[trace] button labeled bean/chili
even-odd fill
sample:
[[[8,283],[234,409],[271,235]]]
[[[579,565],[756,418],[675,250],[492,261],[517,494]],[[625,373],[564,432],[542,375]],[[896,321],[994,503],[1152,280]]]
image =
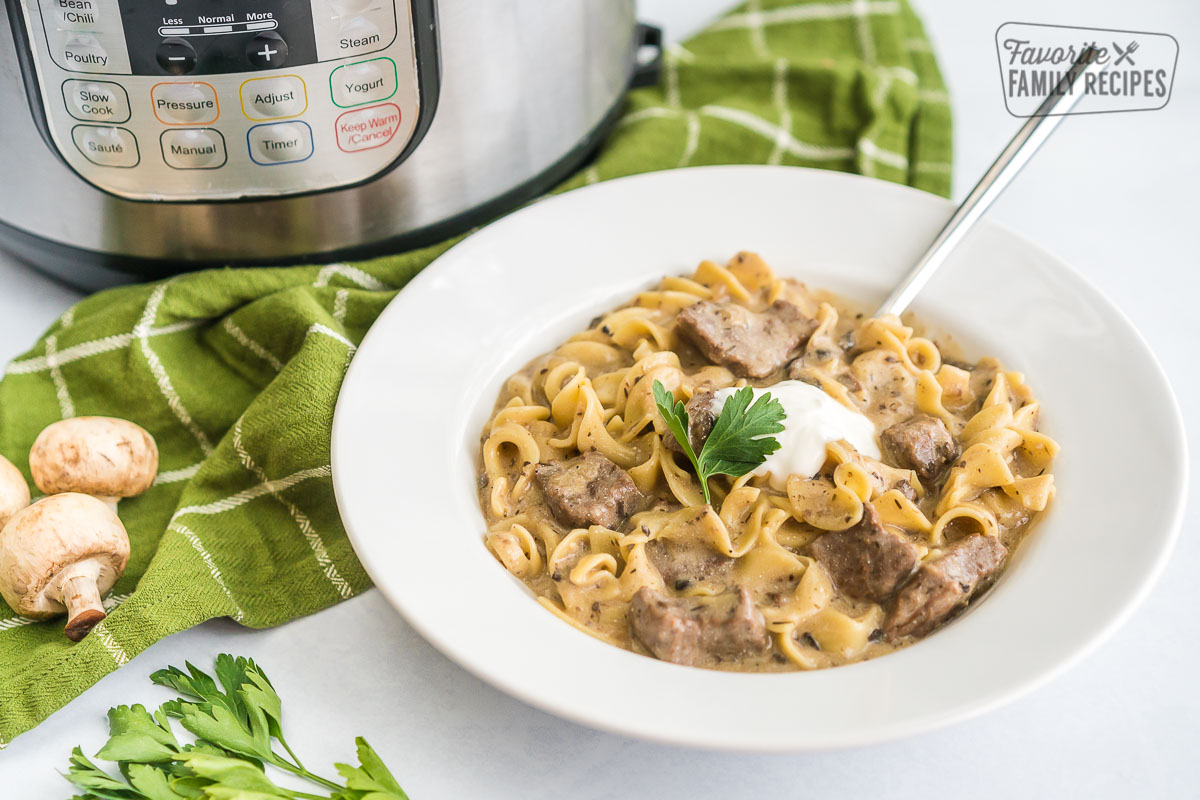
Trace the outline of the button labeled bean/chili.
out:
[[[379,105],[347,112],[339,116],[335,122],[336,135],[339,148],[345,152],[354,152],[381,147],[392,140],[400,128],[401,120],[401,109],[390,102]]]
[[[349,107],[371,103],[376,103],[389,98],[397,92],[397,72],[395,63],[389,58],[383,57],[346,65],[339,67],[332,72],[330,78],[330,85],[333,102],[340,107]]]

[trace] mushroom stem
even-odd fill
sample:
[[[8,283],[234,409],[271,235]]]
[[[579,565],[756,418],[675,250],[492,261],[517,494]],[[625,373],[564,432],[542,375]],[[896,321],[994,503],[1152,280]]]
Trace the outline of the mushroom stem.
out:
[[[97,499],[103,502],[115,513],[117,513],[118,502],[121,498],[117,496],[92,495]]]
[[[97,585],[101,570],[101,564],[95,558],[89,558],[67,566],[59,575],[59,584],[62,604],[68,609],[68,620],[64,629],[68,638],[77,642],[84,638],[94,626],[106,617]]]

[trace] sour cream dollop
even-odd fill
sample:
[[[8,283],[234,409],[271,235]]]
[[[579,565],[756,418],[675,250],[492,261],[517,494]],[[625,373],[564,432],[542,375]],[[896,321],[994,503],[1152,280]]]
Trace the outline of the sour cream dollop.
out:
[[[777,489],[784,489],[789,475],[800,475],[809,478],[818,472],[826,460],[826,444],[845,438],[863,455],[876,459],[880,458],[874,424],[864,415],[848,408],[817,387],[800,381],[788,380],[763,388],[753,388],[754,401],[768,393],[782,405],[786,415],[783,432],[775,435],[781,446],[752,472],[756,475],[769,475],[770,484]],[[726,388],[714,392],[713,412],[719,414],[727,399],[740,389]]]

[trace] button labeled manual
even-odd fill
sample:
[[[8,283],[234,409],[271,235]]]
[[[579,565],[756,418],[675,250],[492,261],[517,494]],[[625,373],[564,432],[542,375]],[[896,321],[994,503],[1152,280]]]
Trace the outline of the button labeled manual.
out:
[[[212,85],[204,82],[185,81],[156,83],[151,89],[151,99],[154,114],[159,121],[168,125],[187,125],[208,124],[216,121],[220,114],[216,91]]]
[[[395,63],[390,58],[382,57],[339,67],[332,72],[330,78],[331,95],[334,103],[341,107],[349,107],[370,103],[376,103],[389,98],[397,92],[397,71]]]
[[[268,166],[303,161],[313,154],[313,141],[311,128],[304,122],[295,121],[257,125],[248,130],[247,139],[250,156],[255,163]]]
[[[72,130],[72,140],[80,152],[91,162],[101,166],[123,168],[130,168],[136,166],[140,159],[136,138],[130,131],[124,128],[105,126],[77,125]]]
[[[335,122],[338,147],[345,152],[356,152],[381,147],[392,140],[400,128],[401,114],[399,107],[391,103],[346,112],[339,116]]]
[[[164,161],[171,167],[182,170],[199,169],[217,169],[226,163],[226,150],[224,138],[220,132],[211,128],[165,130],[160,137],[160,142]]]
[[[243,113],[248,119],[255,120],[277,119],[299,116],[307,109],[308,100],[304,81],[297,75],[283,75],[274,77],[250,79],[242,84],[240,92]]]
[[[67,111],[73,117],[80,120],[119,123],[127,121],[130,117],[130,106],[128,96],[124,88],[118,84],[112,82],[69,79],[62,84],[62,91]]]

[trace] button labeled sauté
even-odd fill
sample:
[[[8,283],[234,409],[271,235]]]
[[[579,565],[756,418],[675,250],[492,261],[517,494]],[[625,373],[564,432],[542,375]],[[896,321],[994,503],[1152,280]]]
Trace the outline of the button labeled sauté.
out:
[[[136,166],[140,159],[136,138],[130,131],[124,128],[105,126],[77,125],[72,130],[72,139],[79,151],[92,163],[102,166],[128,168]]]
[[[275,77],[250,79],[242,84],[240,92],[243,114],[248,118],[254,120],[274,119],[298,116],[307,109],[308,100],[304,81],[297,75],[284,75]]]
[[[400,128],[402,114],[399,107],[391,103],[387,103],[376,106],[347,112],[340,115],[335,122],[338,147],[345,152],[357,152],[383,146],[392,140]]]
[[[303,161],[313,154],[313,141],[311,129],[305,122],[295,121],[257,125],[248,130],[247,139],[250,156],[255,163],[268,166]]]
[[[130,106],[128,96],[124,88],[118,84],[110,82],[69,79],[62,84],[62,92],[67,111],[71,116],[81,120],[119,123],[127,121],[130,117]]]
[[[220,132],[211,128],[196,128],[192,129],[173,129],[164,131],[159,138],[164,161],[170,166],[176,169],[216,169],[223,165],[227,158],[224,138]]]
[[[160,122],[170,125],[187,125],[206,124],[216,121],[219,116],[219,105],[215,88],[210,84],[202,82],[166,82],[155,84],[151,90],[151,97],[153,112]]]
[[[330,85],[333,102],[340,107],[349,107],[386,100],[394,95],[397,89],[397,71],[395,63],[389,58],[383,57],[337,67],[330,75]]]

